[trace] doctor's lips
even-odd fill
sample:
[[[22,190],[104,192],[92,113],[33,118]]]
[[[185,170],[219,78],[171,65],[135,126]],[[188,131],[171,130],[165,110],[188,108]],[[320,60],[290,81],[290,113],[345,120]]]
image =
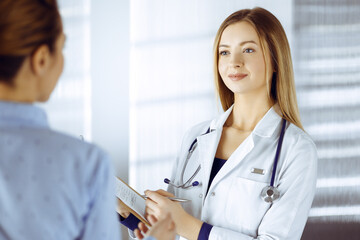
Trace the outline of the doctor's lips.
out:
[[[244,78],[248,76],[247,74],[237,73],[235,74],[229,74],[228,77],[229,78],[234,81],[238,81],[243,79]]]

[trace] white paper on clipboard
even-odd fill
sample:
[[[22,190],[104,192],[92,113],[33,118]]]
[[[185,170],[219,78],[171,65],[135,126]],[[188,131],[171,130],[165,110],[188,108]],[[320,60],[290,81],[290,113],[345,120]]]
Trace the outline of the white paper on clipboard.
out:
[[[116,177],[116,197],[117,197],[130,208],[134,211],[141,217],[145,220],[145,199],[138,193],[128,185],[120,179]]]

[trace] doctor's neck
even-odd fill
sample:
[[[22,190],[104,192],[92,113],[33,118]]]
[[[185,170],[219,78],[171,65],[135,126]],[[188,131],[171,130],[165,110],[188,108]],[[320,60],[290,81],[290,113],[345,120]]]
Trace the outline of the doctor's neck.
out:
[[[259,97],[259,95],[255,96],[247,96],[239,94],[235,94],[235,98],[234,105],[232,112],[225,123],[226,127],[231,127],[243,131],[252,131],[257,124],[274,104],[274,102],[266,96]]]

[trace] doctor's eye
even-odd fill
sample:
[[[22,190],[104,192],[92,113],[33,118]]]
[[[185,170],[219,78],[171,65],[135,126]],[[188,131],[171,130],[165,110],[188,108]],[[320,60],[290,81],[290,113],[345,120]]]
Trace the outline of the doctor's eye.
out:
[[[242,52],[247,53],[251,53],[255,52],[255,50],[250,48],[247,48]]]
[[[221,51],[220,50],[219,55],[224,56],[229,55],[229,52],[227,51]]]

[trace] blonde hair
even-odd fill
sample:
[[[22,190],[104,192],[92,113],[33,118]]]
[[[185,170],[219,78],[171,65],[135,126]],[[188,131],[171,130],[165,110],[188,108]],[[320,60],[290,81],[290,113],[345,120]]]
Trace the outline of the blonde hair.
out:
[[[296,95],[293,68],[289,44],[284,30],[278,19],[270,12],[262,8],[257,7],[252,9],[245,9],[235,12],[225,19],[218,30],[215,39],[213,52],[214,56],[214,67],[215,85],[218,97],[222,105],[223,110],[226,111],[234,102],[234,95],[232,91],[226,87],[218,71],[218,61],[219,57],[218,50],[221,36],[226,27],[237,22],[244,21],[252,25],[256,31],[259,37],[261,46],[264,54],[265,63],[265,68],[270,64],[265,56],[265,53],[269,52],[275,73],[272,75],[271,83],[268,83],[268,93],[270,98],[279,105],[283,118],[302,129],[303,129],[300,118]],[[265,79],[269,79],[268,75]]]

